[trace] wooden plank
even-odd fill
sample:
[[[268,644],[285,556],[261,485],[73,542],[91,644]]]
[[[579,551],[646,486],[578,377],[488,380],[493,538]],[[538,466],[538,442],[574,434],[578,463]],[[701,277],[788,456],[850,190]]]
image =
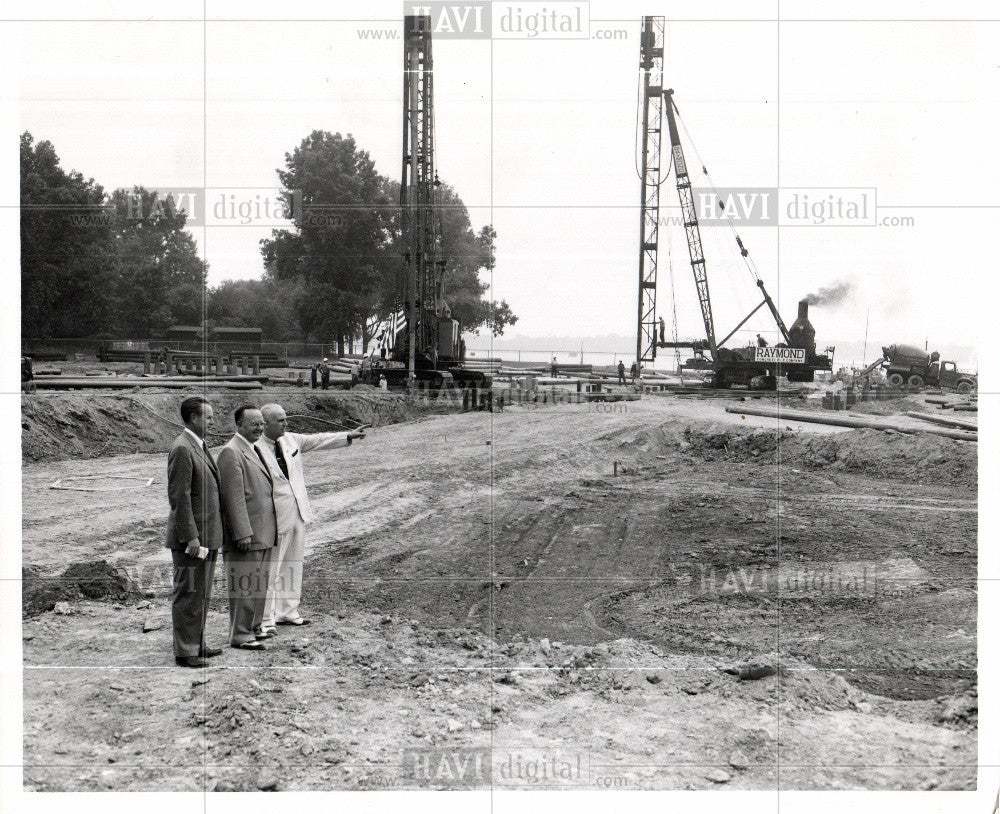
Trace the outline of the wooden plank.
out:
[[[754,415],[784,420],[854,428],[867,428],[881,430],[890,430],[902,433],[913,434],[921,432],[940,435],[958,440],[978,441],[977,434],[956,430],[932,427],[916,427],[849,416],[832,416],[802,411],[751,406],[743,404],[738,406],[729,406],[725,408],[727,413]]]
[[[911,417],[941,425],[956,427],[978,432],[978,423],[951,416],[945,416],[923,413],[915,411],[907,411],[906,415]]]

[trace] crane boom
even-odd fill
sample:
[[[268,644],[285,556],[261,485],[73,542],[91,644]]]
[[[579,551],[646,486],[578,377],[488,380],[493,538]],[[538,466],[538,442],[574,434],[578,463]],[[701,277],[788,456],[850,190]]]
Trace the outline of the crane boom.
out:
[[[664,93],[669,135],[676,182],[692,269],[694,274],[700,306],[709,347],[713,360],[718,358],[715,330],[706,267],[699,226],[690,179],[677,127],[672,89],[666,89]]]

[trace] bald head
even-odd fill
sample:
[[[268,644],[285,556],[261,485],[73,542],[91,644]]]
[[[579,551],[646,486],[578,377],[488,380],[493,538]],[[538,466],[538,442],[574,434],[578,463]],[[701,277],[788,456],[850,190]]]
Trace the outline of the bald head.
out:
[[[279,404],[273,403],[263,405],[260,409],[265,423],[264,433],[270,440],[275,441],[285,433],[287,425],[287,418],[284,410]]]

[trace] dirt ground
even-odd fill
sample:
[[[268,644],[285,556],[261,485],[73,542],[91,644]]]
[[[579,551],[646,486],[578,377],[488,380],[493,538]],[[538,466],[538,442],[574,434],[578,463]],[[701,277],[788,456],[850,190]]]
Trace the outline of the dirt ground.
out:
[[[725,401],[649,395],[637,403],[514,406],[501,413],[437,414],[380,426],[350,449],[311,453],[304,464],[318,522],[309,527],[303,610],[315,621],[309,628],[282,628],[263,655],[226,649],[207,671],[176,668],[170,652],[169,557],[161,546],[166,515],[165,454],[140,452],[95,460],[26,460],[23,472],[25,786],[37,790],[189,790],[453,788],[493,785],[536,788],[971,789],[977,784],[976,445],[934,436],[851,430],[727,414]],[[210,643],[223,645],[227,608],[219,580],[208,625]],[[120,396],[74,395],[96,412]],[[55,482],[105,491],[52,489]]]

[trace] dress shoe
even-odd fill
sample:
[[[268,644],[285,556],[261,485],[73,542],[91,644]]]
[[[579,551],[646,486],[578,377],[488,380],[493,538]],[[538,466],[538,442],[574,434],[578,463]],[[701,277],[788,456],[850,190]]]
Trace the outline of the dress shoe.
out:
[[[276,636],[276,630],[272,628],[267,628],[255,633],[255,636],[258,641],[265,640]]]
[[[233,648],[245,650],[260,651],[266,650],[266,646],[260,641],[250,641],[232,645]]]
[[[198,656],[176,656],[175,661],[178,665],[191,668],[199,668],[208,666],[207,660]]]
[[[276,625],[283,625],[302,626],[311,624],[311,620],[300,617],[289,619],[280,619],[276,620]]]
[[[219,656],[222,652],[221,648],[204,647],[199,653],[199,656],[203,658],[209,658]]]

